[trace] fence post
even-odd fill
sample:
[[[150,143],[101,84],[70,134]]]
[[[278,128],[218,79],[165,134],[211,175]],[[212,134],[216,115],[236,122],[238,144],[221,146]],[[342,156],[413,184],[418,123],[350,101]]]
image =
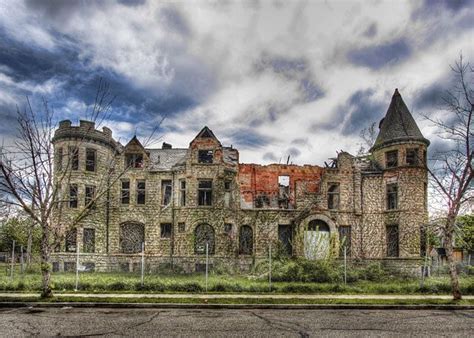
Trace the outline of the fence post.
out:
[[[144,257],[145,250],[144,252],[145,248],[144,242],[142,242],[141,263],[141,285],[143,288],[144,282],[144,274],[145,256]]]
[[[207,241],[206,244],[206,263],[205,280],[205,290],[207,294],[208,288],[208,269],[209,261],[208,252],[209,246]]]
[[[79,275],[79,262],[80,264],[79,255],[79,247],[80,247],[77,242],[76,245],[76,273],[75,286],[75,290],[73,291],[78,291]]]
[[[20,271],[22,275],[24,272],[24,258],[23,251],[23,247],[21,244],[20,251]]]
[[[10,276],[11,279],[13,279],[13,278],[14,272],[13,274],[14,267],[14,263],[15,247],[15,240],[13,240],[12,247],[11,265]]]
[[[272,287],[272,251],[271,242],[269,245],[269,289],[271,293]]]
[[[347,247],[348,246],[344,245],[344,283],[346,286],[347,282]]]

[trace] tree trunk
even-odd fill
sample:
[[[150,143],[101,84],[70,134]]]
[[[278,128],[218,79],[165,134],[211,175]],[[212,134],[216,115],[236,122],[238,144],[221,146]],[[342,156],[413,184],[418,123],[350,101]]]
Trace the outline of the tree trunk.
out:
[[[42,287],[41,298],[48,298],[53,296],[52,290],[50,286],[51,273],[50,254],[49,229],[49,225],[43,225],[42,237],[41,242],[41,263],[42,283]]]
[[[454,255],[453,240],[454,226],[455,218],[449,217],[448,215],[447,225],[446,223],[445,241],[444,245],[449,266],[450,275],[452,290],[453,300],[461,300],[462,297],[459,285],[459,280]]]

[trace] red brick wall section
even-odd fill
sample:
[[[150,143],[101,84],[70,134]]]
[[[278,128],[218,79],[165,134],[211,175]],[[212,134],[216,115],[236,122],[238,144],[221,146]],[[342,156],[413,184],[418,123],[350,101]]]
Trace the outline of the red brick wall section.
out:
[[[246,203],[252,203],[257,195],[263,194],[267,195],[270,199],[279,197],[279,193],[278,176],[289,176],[290,194],[290,204],[294,204],[295,198],[295,188],[297,185],[300,192],[301,186],[305,187],[304,192],[309,193],[315,193],[319,191],[319,185],[324,168],[318,166],[308,165],[301,166],[293,165],[287,165],[273,164],[269,165],[247,164],[239,164],[239,172],[238,179],[241,195],[243,199]]]

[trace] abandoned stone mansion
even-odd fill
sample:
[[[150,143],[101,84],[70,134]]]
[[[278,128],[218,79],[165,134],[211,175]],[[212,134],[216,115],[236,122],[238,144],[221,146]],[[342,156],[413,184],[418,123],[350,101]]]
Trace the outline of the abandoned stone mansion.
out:
[[[61,121],[54,137],[56,171],[62,198],[57,209],[57,219],[65,234],[52,257],[54,271],[74,269],[77,249],[83,266],[101,271],[136,270],[144,254],[148,270],[159,269],[160,265],[172,263],[188,271],[200,270],[208,252],[210,264],[231,264],[235,268],[244,270],[268,257],[270,245],[274,254],[320,259],[331,256],[337,257],[345,251],[348,257],[389,261],[418,261],[421,249],[421,227],[427,220],[427,180],[426,157],[429,141],[424,138],[398,91],[396,89],[384,118],[380,122],[378,136],[368,155],[357,157],[343,151],[323,166],[313,165],[271,164],[267,165],[239,163],[239,152],[236,148],[224,146],[209,128],[204,127],[186,148],[174,148],[165,142],[160,149],[145,148],[135,136],[125,146],[116,141],[108,127],[97,130],[93,122],[81,121],[79,126],[73,126],[69,120]],[[68,222],[75,217],[81,218],[78,226],[68,228]]]

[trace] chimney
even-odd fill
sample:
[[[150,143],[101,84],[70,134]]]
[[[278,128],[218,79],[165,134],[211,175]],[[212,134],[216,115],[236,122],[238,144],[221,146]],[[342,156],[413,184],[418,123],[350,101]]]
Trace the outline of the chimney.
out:
[[[110,138],[112,138],[112,131],[111,129],[107,127],[103,127],[102,130],[104,134],[105,135]]]
[[[168,143],[164,142],[163,141],[162,148],[163,149],[172,149],[172,145]]]
[[[80,120],[80,128],[91,130],[94,130],[95,128],[95,122],[91,121],[84,120]]]
[[[69,120],[63,120],[59,122],[59,127],[60,129],[64,128],[68,128],[71,127],[71,121]]]

